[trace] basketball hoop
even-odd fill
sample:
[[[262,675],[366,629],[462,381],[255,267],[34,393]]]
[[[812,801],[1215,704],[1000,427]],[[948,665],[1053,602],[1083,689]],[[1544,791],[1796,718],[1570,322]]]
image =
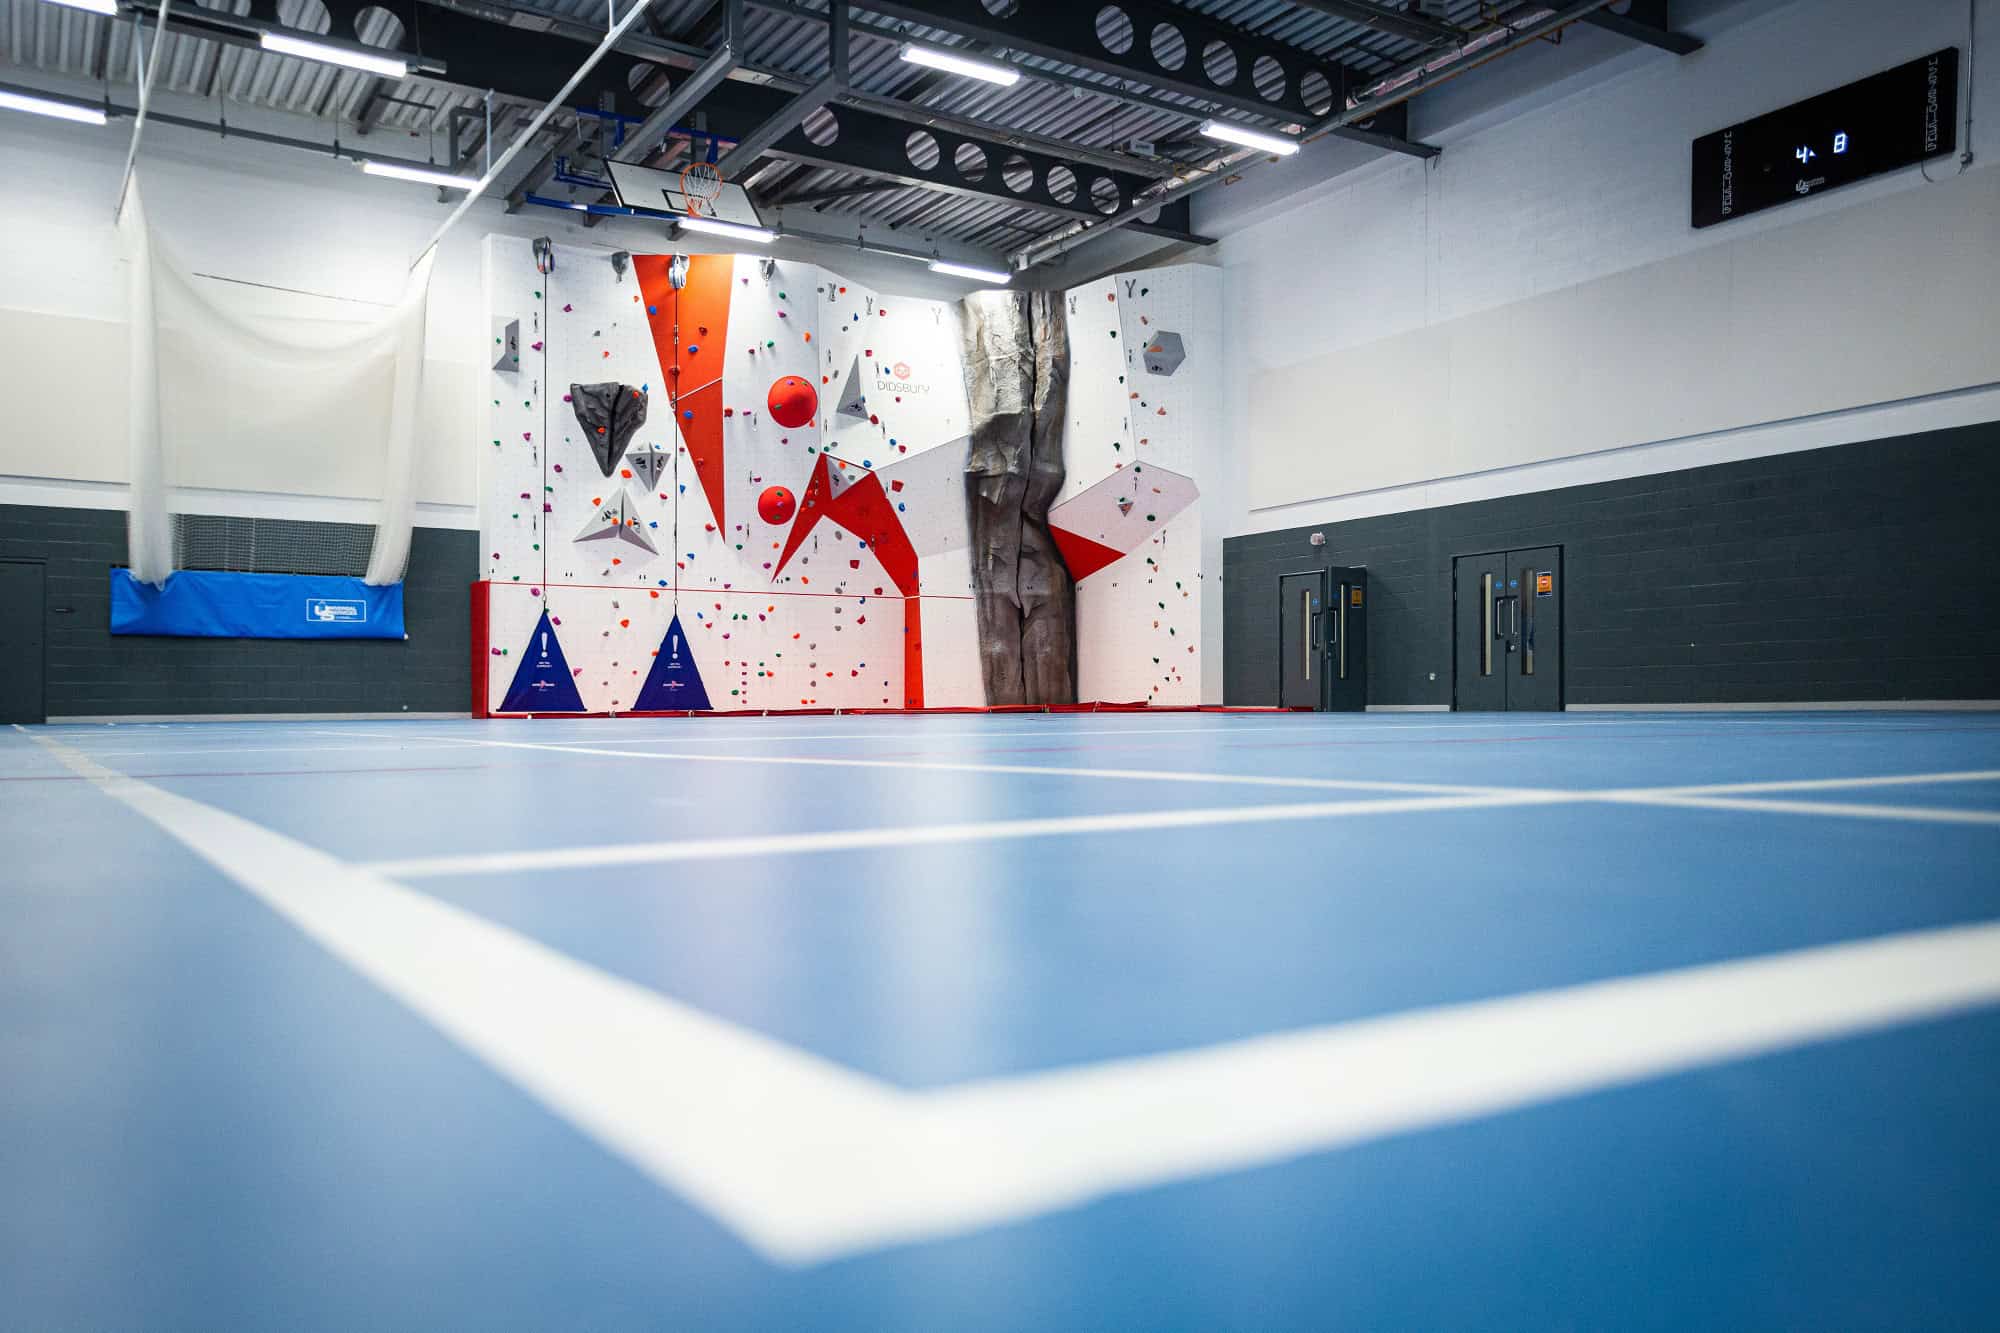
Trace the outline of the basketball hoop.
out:
[[[683,169],[680,178],[688,213],[692,216],[713,215],[712,205],[722,192],[725,179],[713,163],[695,162]]]

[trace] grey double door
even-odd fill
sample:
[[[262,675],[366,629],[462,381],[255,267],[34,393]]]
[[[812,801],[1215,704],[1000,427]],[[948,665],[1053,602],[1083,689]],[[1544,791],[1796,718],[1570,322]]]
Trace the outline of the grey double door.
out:
[[[1334,567],[1280,576],[1279,677],[1281,706],[1331,711],[1363,711],[1367,702],[1367,570],[1360,567]]]
[[[1454,561],[1454,709],[1469,711],[1560,711],[1563,707],[1562,664],[1563,573],[1560,546],[1456,557]]]

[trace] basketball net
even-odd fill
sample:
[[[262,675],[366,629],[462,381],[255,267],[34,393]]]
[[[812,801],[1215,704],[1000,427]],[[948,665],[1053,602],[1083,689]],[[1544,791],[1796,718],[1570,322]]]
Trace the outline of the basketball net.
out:
[[[713,215],[713,204],[722,192],[724,178],[713,163],[695,162],[684,168],[680,175],[682,190],[685,195],[688,213],[692,216]]]

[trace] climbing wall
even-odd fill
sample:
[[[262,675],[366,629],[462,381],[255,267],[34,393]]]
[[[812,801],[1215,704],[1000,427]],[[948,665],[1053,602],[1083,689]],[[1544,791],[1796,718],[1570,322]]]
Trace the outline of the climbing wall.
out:
[[[539,257],[529,242],[495,236],[486,242],[487,297],[495,344],[481,493],[489,608],[489,708],[502,712],[525,660],[553,636],[584,712],[634,710],[663,647],[683,655],[711,708],[887,707],[978,703],[976,680],[948,660],[973,657],[962,492],[945,485],[940,465],[963,454],[966,405],[956,366],[955,306],[916,300],[889,301],[810,265],[745,256],[693,256],[676,287],[671,258],[558,246]],[[947,665],[926,673],[924,648],[934,640]],[[507,356],[508,325],[518,328],[518,363]],[[686,643],[669,642],[677,612]],[[655,689],[643,707],[671,697]]]
[[[489,236],[485,253],[491,365],[481,479],[484,576],[490,583],[488,705],[492,711],[628,711],[695,699],[717,709],[967,706],[984,703],[971,589],[964,479],[967,420],[957,305],[879,293],[809,264],[750,255],[692,256],[677,275],[674,258],[559,245],[539,254],[529,241]],[[1080,698],[1195,702],[1199,664],[1172,651],[1198,643],[1198,568],[1198,546],[1185,398],[1212,389],[1213,346],[1167,377],[1147,376],[1140,346],[1161,326],[1204,324],[1172,269],[1080,288],[1067,299],[1073,356],[1067,481],[1059,500],[1078,530],[1070,542],[1097,564],[1079,587]],[[558,660],[577,697],[551,704]],[[1127,509],[1119,508],[1134,483],[1153,501]]]
[[[1199,430],[1219,391],[1219,350],[1212,335],[1216,317],[1199,269],[1176,267],[1108,278],[1069,291],[1067,304],[1072,355],[1067,477],[1049,523],[1077,583],[1079,698],[1189,705],[1200,702],[1201,522],[1196,469]]]

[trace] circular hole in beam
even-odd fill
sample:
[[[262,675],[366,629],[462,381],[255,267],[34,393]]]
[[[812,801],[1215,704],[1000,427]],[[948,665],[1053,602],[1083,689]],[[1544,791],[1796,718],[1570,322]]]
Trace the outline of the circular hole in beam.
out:
[[[1266,55],[1257,57],[1252,66],[1252,81],[1257,93],[1267,101],[1277,102],[1284,98],[1288,82],[1284,69],[1274,57]]]
[[[1211,83],[1219,87],[1228,87],[1234,83],[1238,74],[1237,59],[1233,48],[1219,39],[1212,39],[1203,47],[1202,58],[1203,71]]]
[[[1325,74],[1318,70],[1311,70],[1302,76],[1299,82],[1300,97],[1309,111],[1316,116],[1325,116],[1332,110],[1334,99],[1331,84]]]
[[[934,136],[923,130],[915,130],[908,134],[904,144],[906,156],[910,163],[920,171],[931,172],[937,167],[941,159],[941,151]]]
[[[1104,5],[1096,14],[1095,29],[1098,39],[1105,50],[1115,54],[1123,54],[1131,50],[1134,43],[1135,31],[1133,21],[1127,12],[1117,5]]]
[[[988,159],[983,149],[973,143],[961,142],[954,153],[954,165],[960,177],[968,183],[975,184],[982,182],[987,175]]]
[[[824,148],[834,143],[839,137],[839,123],[835,114],[827,107],[819,107],[808,113],[801,122],[801,130],[810,143]]]

